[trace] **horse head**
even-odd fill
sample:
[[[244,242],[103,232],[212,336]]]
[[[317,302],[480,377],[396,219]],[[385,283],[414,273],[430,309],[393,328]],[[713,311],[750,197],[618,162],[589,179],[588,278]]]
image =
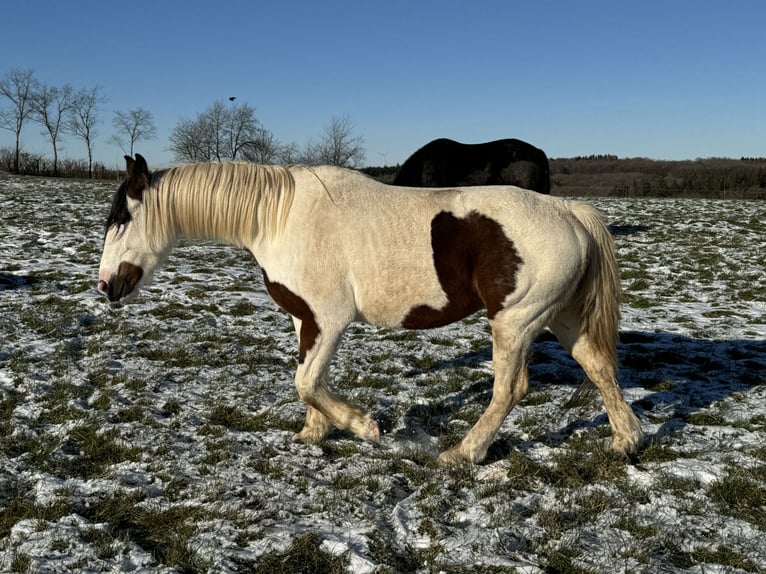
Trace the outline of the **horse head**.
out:
[[[147,232],[147,208],[144,201],[144,193],[151,183],[151,176],[145,159],[137,153],[135,159],[125,155],[128,178],[120,185],[114,196],[110,212],[106,221],[103,250],[100,264],[97,289],[113,303],[125,303],[136,295],[139,287],[145,283],[164,258],[167,249],[164,245],[158,249],[152,242]]]

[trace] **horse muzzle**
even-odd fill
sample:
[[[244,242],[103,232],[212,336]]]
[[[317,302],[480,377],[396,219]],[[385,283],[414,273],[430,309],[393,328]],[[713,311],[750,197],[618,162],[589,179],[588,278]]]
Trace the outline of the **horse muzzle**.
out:
[[[112,274],[108,280],[100,278],[98,282],[97,288],[100,293],[106,295],[110,302],[118,302],[122,301],[132,294],[143,276],[143,269],[133,264],[126,262],[121,262],[116,273]]]

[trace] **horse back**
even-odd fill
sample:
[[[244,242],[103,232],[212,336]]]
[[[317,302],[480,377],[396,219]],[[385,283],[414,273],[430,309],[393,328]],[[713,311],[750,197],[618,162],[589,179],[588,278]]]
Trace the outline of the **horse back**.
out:
[[[447,189],[416,189],[387,186],[354,172],[323,172],[323,188],[315,189],[311,215],[317,225],[300,225],[300,236],[305,245],[305,268],[322,269],[314,278],[317,285],[326,284],[337,293],[343,291],[354,301],[355,317],[375,324],[416,328],[431,328],[456,321],[484,307],[490,319],[511,300],[517,299],[535,283],[568,267],[581,255],[573,229],[572,218],[562,201],[517,188],[495,186]]]

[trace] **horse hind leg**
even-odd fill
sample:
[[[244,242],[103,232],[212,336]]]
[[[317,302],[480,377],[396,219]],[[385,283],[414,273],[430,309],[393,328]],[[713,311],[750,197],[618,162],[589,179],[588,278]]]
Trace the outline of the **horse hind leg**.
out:
[[[607,341],[597,344],[594,338],[582,331],[578,320],[570,313],[562,312],[550,326],[552,330],[562,344],[581,366],[590,380],[600,392],[606,409],[612,431],[611,449],[619,454],[629,456],[636,452],[643,443],[643,434],[638,420],[626,402],[617,381],[616,341]]]

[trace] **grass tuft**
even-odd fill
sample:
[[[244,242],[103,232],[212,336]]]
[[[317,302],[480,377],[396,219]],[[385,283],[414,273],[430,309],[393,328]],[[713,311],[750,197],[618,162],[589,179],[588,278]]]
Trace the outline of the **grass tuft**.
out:
[[[345,574],[350,561],[346,555],[335,555],[320,549],[322,541],[318,534],[310,531],[294,538],[289,547],[285,551],[268,553],[259,558],[253,566],[255,571],[269,572],[271,574],[293,574],[299,572],[305,574]]]

